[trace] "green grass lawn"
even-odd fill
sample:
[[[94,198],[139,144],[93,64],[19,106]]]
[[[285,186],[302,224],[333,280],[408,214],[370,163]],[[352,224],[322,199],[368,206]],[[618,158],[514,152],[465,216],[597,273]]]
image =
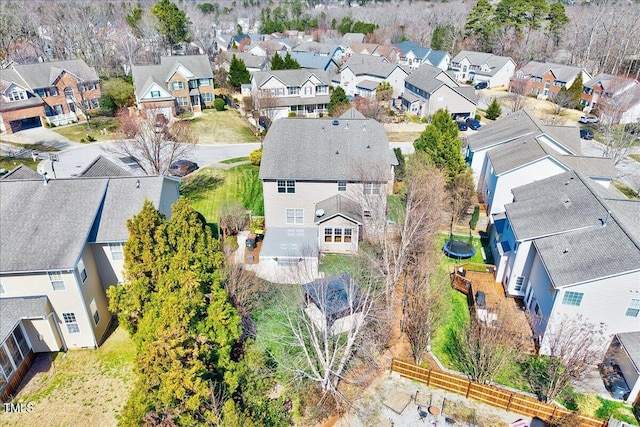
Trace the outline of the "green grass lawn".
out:
[[[629,157],[638,162],[640,162],[640,154],[629,154]]]
[[[97,141],[106,141],[121,138],[121,135],[117,132],[118,128],[117,118],[108,117],[97,117],[90,120],[91,125],[90,127],[85,123],[81,123],[73,125],[61,127],[52,128],[52,130],[72,141],[89,143],[87,136],[88,134]],[[102,129],[106,130],[106,134],[101,133]]]
[[[12,157],[0,156],[0,169],[4,169],[8,172],[21,164],[23,164],[31,169],[36,170],[38,165],[39,161],[34,161],[30,158],[16,158]]]
[[[320,261],[319,270],[325,274],[325,277],[327,277],[351,270],[353,265],[353,257],[348,255],[340,254],[322,254]]]
[[[234,110],[227,110],[219,112],[212,109],[208,109],[203,111],[201,116],[191,120],[192,127],[198,136],[200,143],[244,143],[259,142],[259,138],[254,135],[253,131],[246,120],[240,116],[240,113]]]
[[[443,256],[442,262],[446,265],[450,267],[456,264],[461,264],[466,262],[483,264],[487,261],[483,257],[481,249],[482,249],[482,244],[481,239],[473,237],[473,243],[476,249],[474,256],[468,259],[464,259],[460,260]],[[441,235],[439,239],[438,246],[441,249],[445,243],[449,240],[449,234],[447,233]],[[468,241],[469,237],[468,235],[454,235],[454,239]]]
[[[248,161],[250,159],[247,157],[235,157],[237,158],[232,158],[224,160],[223,160],[219,163],[228,164],[232,164],[240,162]]]
[[[226,170],[221,170],[205,168],[184,180],[181,186],[181,194],[191,201],[194,208],[204,216],[208,223],[218,223],[218,208],[223,201],[237,200],[242,202],[246,209],[252,210],[253,215],[259,216],[264,215],[264,205],[262,191],[262,183],[258,176],[259,168],[249,164],[245,164]]]
[[[613,185],[628,198],[631,199],[640,199],[640,195],[638,194],[636,190],[633,189],[618,181],[613,181]]]

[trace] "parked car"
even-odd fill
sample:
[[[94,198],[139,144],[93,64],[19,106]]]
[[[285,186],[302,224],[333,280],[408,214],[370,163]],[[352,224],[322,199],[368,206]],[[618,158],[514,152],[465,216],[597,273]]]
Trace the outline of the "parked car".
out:
[[[584,124],[593,124],[598,122],[598,118],[596,116],[582,115],[578,121],[578,122]]]
[[[268,129],[269,128],[271,124],[271,120],[266,116],[260,116],[258,122],[260,127],[264,129]]]
[[[198,165],[194,162],[187,160],[183,159],[175,162],[171,164],[169,170],[169,174],[176,177],[182,177],[198,169]]]
[[[594,138],[594,134],[593,131],[586,129],[581,129],[580,132],[580,138],[587,140],[591,140]]]
[[[477,83],[476,82],[475,86],[474,86],[476,90],[484,89],[488,88],[488,82],[486,81],[481,81]]]
[[[468,126],[466,122],[462,121],[458,121],[456,122],[458,127],[459,131],[466,131],[468,128]]]
[[[473,118],[467,118],[466,121],[467,126],[473,130],[476,130],[480,128],[481,126],[480,122],[477,120]]]

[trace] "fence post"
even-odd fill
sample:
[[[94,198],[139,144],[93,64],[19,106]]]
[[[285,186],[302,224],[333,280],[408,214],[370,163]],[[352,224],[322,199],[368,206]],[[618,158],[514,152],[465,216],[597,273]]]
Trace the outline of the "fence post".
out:
[[[513,391],[510,395],[509,399],[506,406],[505,410],[508,411],[513,397],[514,395]]]
[[[430,378],[432,370],[433,369],[429,369],[427,375],[427,380],[426,385],[429,386],[430,382]]]
[[[553,420],[554,417],[556,412],[557,407],[555,407],[555,404],[551,415],[550,420]]]
[[[469,397],[470,390],[472,383],[471,381],[468,381],[468,385],[465,397],[467,400]]]

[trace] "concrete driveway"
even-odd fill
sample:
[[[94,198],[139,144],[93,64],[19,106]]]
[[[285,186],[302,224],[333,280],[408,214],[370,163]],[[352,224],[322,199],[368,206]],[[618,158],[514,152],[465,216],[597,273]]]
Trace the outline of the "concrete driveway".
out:
[[[107,151],[112,142],[106,142],[102,143],[82,144],[59,153],[59,161],[54,164],[56,178],[64,178],[74,176],[80,172],[98,156],[102,155],[135,175],[143,175],[142,171],[136,166],[126,162],[126,159],[119,158],[118,156]],[[243,144],[198,145],[197,145],[194,150],[189,159],[197,163],[201,167],[227,159],[231,158],[248,156],[250,152],[260,147],[260,143],[247,143]],[[50,161],[45,161],[48,173],[50,171]]]
[[[44,127],[39,127],[21,131],[11,135],[3,135],[3,139],[20,144],[39,144],[56,149],[60,151],[75,147],[80,147],[84,145],[76,142],[71,141],[65,137],[55,132]]]

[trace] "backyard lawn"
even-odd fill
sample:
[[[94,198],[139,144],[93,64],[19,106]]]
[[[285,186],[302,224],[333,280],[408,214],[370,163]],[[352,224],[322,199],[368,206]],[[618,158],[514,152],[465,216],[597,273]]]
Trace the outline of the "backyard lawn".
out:
[[[242,202],[246,209],[251,210],[253,215],[260,216],[264,215],[264,205],[262,191],[262,183],[258,176],[259,168],[249,164],[245,164],[226,170],[222,170],[210,168],[205,168],[184,180],[181,186],[181,194],[192,202],[194,209],[201,213],[210,224],[218,222],[218,208],[223,201],[238,200]]]
[[[202,112],[201,116],[190,121],[195,132],[199,137],[199,142],[204,144],[219,143],[248,143],[259,142],[259,139],[254,135],[253,131],[245,119],[240,116],[240,113],[234,110],[217,111],[212,109],[207,109]]]
[[[8,172],[21,164],[23,164],[31,169],[36,170],[39,160],[34,162],[31,158],[18,158],[12,157],[0,156],[0,169],[4,169]]]
[[[88,135],[96,141],[107,141],[122,138],[122,134],[118,133],[118,124],[116,118],[108,117],[98,117],[90,119],[91,127],[90,127],[85,123],[53,128],[52,130],[72,141],[79,142],[89,143],[94,141],[89,141]]]
[[[36,373],[17,396],[14,403],[33,403],[33,412],[7,413],[0,411],[0,423],[3,427],[16,426],[45,426],[57,425],[116,426],[119,412],[127,399],[135,379],[134,369],[135,346],[124,329],[118,327],[98,350],[80,350],[51,354],[52,361],[49,368],[42,372]]]

